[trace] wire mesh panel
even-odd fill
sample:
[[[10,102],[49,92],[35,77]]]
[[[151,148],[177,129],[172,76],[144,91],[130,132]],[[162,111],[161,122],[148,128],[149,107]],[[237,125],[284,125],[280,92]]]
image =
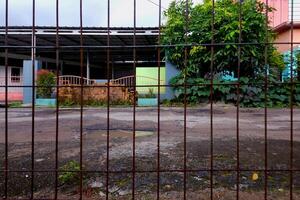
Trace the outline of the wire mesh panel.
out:
[[[15,16],[10,14],[17,2],[9,0],[3,0],[4,23],[1,28],[0,92],[1,114],[0,125],[1,167],[0,194],[2,199],[300,199],[299,188],[299,129],[300,106],[299,73],[300,60],[299,35],[295,34],[299,30],[299,22],[293,20],[298,14],[297,0],[279,1],[283,11],[280,15],[287,15],[288,21],[271,28],[279,19],[273,7],[278,7],[274,0],[258,1],[246,0],[242,1],[214,0],[201,2],[188,0],[171,1],[163,0],[128,0],[131,9],[121,8],[121,1],[107,0],[97,12],[105,13],[105,27],[93,27],[84,25],[92,18],[84,17],[93,7],[84,7],[87,1],[79,0],[70,4],[78,4],[79,27],[63,26],[61,20],[66,8],[61,9],[62,0],[55,0],[55,25],[47,27],[37,25],[37,0],[31,0],[30,26],[14,26],[9,23]],[[115,27],[113,21],[120,10],[130,16],[129,27]],[[147,6],[154,7],[155,13],[148,14],[155,23],[155,27],[141,27],[142,13],[149,12]]]

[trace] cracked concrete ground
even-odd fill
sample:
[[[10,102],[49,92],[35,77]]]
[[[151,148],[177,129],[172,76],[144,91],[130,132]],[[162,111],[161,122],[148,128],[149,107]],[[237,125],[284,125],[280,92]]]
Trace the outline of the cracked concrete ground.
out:
[[[228,105],[215,104],[213,112],[213,126],[212,133],[210,128],[211,122],[209,106],[187,107],[186,136],[187,169],[191,170],[187,176],[187,187],[191,199],[206,199],[210,185],[210,147],[211,132],[213,136],[213,166],[216,170],[213,177],[216,199],[234,199],[237,186],[235,169],[237,164],[237,128],[237,111],[235,107]],[[264,109],[251,109],[241,108],[239,115],[240,158],[241,180],[239,187],[246,199],[263,199],[264,193],[264,173],[259,171],[265,168],[265,146],[264,137],[265,132]],[[180,172],[184,166],[184,107],[162,107],[160,113],[160,169],[166,172],[161,174],[160,186],[163,199],[182,198],[184,174]],[[110,199],[130,199],[131,191],[133,143],[133,107],[126,108],[111,108],[109,118],[109,169],[120,173],[110,173],[110,188],[118,188],[110,193]],[[8,143],[9,169],[13,171],[23,170],[25,172],[9,173],[9,196],[14,197],[29,197],[31,174],[25,171],[31,169],[31,129],[32,114],[30,108],[10,108],[8,115]],[[156,192],[157,149],[158,123],[158,115],[157,108],[137,108],[135,125],[136,131],[135,161],[136,165],[136,192],[139,199],[154,199]],[[289,172],[275,170],[288,170],[290,166],[290,140],[291,126],[289,109],[268,109],[267,127],[268,149],[267,161],[269,169],[273,169],[268,176],[268,189],[270,198],[279,195],[281,200],[289,197]],[[83,118],[83,161],[84,169],[90,172],[87,176],[87,183],[96,177],[101,183],[101,188],[84,193],[86,198],[102,199],[105,192],[105,173],[107,162],[107,108],[85,108]],[[35,194],[37,198],[51,198],[54,194],[55,145],[56,115],[55,108],[37,108],[35,114],[35,126],[34,130],[35,142],[35,169],[53,172],[35,173]],[[59,167],[71,160],[79,161],[80,153],[80,109],[61,109],[59,113],[59,134],[58,149]],[[295,109],[293,113],[294,169],[300,169],[300,109]],[[5,125],[4,108],[0,112],[0,160],[2,165],[4,162],[5,139],[4,134]],[[63,190],[63,186],[59,188],[60,197],[68,199],[78,197],[77,186]],[[296,170],[294,176],[295,198],[298,198],[298,187],[300,187],[300,175]],[[259,175],[258,181],[250,180],[254,168]],[[4,188],[3,175],[1,172],[0,194],[2,197]]]

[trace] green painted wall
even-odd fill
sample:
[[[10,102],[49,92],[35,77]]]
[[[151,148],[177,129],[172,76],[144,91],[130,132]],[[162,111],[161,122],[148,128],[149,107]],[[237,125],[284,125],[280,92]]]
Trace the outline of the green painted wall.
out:
[[[154,93],[158,93],[158,87],[150,87],[152,86],[146,87],[140,87],[138,86],[151,85],[158,85],[158,67],[137,67],[136,70],[137,81],[136,79],[137,90],[139,94],[144,94],[148,93],[150,88],[152,88],[154,92]],[[161,85],[165,85],[166,83],[166,69],[163,65],[161,68],[160,66],[160,83]],[[160,90],[161,94],[163,94],[166,92],[166,88],[165,87],[161,87]]]

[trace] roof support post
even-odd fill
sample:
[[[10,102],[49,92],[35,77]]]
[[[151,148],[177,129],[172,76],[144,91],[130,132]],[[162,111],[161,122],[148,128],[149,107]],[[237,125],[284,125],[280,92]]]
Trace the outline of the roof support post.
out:
[[[86,73],[87,75],[87,79],[90,79],[90,63],[89,56],[89,52],[87,52],[87,65],[86,63],[87,69]]]

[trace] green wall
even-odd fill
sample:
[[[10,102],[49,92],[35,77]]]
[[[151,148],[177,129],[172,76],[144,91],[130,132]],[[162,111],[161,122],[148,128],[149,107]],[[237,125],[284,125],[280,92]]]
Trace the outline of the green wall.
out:
[[[158,67],[137,67],[136,70],[136,74],[137,78],[136,82],[137,88],[136,88],[139,94],[144,94],[148,93],[151,88],[153,89],[154,93],[158,93],[158,87],[138,87],[140,86],[154,85],[158,85]],[[163,65],[161,68],[160,66],[160,78],[161,82],[160,83],[161,85],[165,85],[166,83],[166,69]],[[160,89],[160,93],[163,94],[166,92],[166,88],[165,87],[161,87]]]

